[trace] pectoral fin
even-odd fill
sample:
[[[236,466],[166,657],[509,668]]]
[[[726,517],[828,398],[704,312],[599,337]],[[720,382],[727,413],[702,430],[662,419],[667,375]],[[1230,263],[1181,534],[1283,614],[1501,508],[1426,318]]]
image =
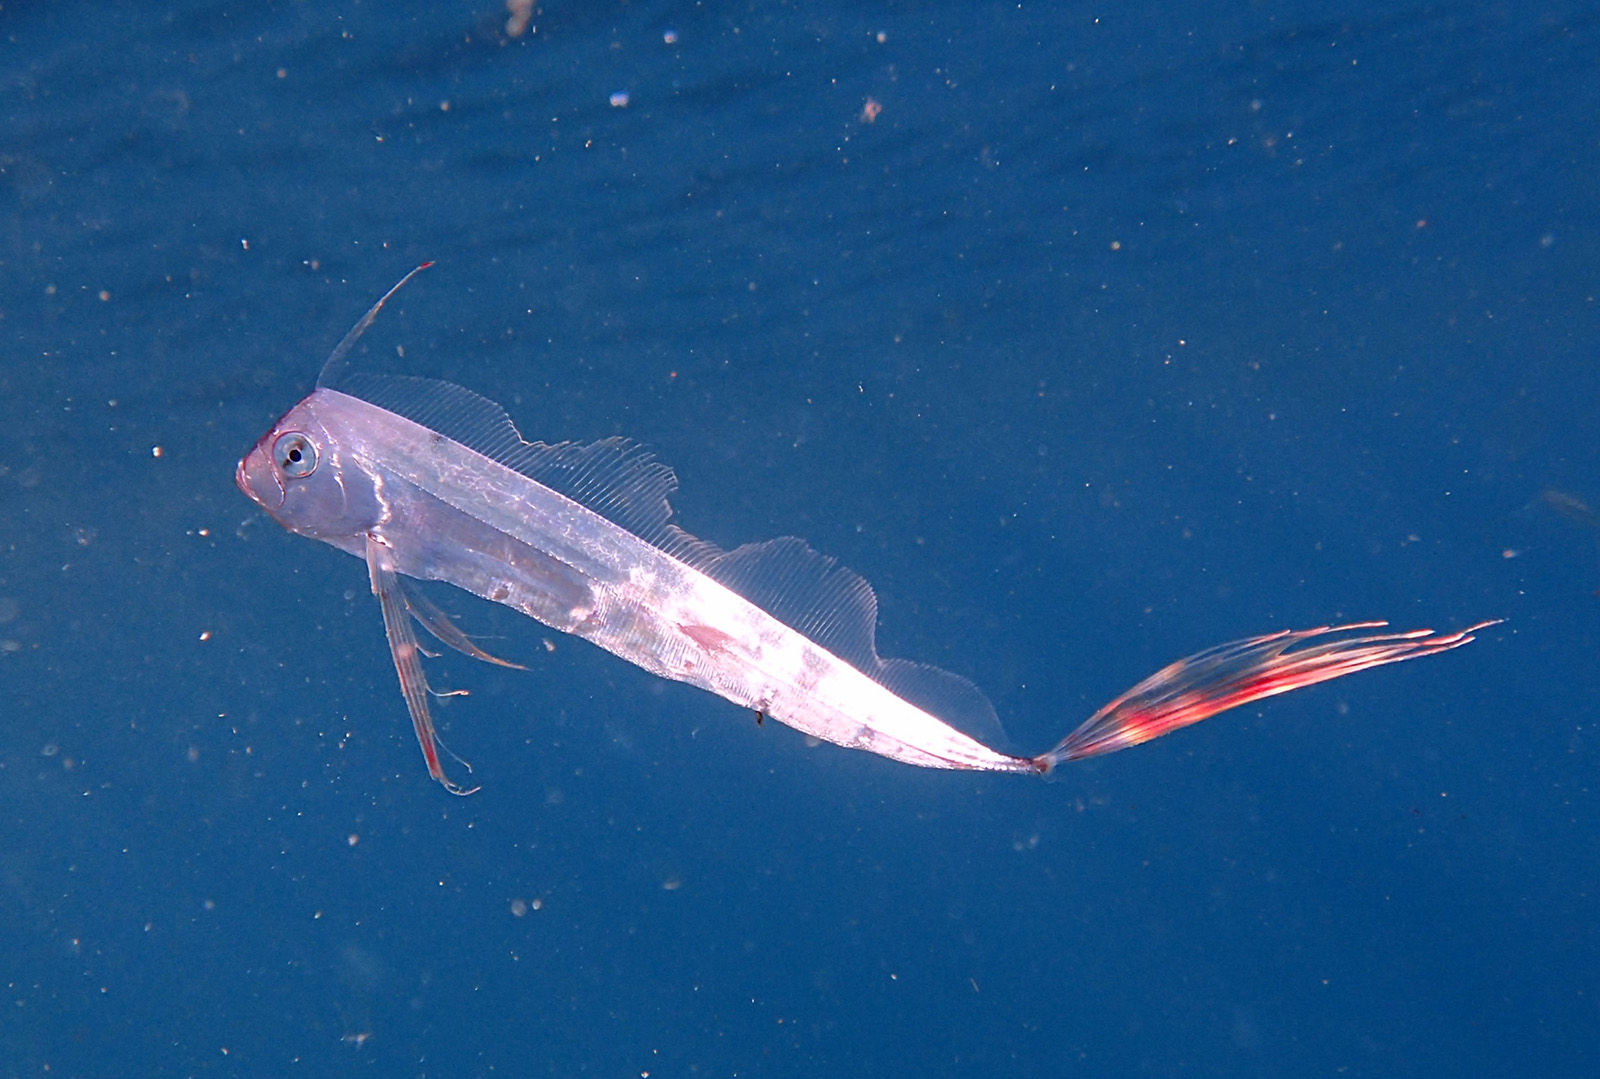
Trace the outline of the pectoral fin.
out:
[[[440,642],[470,657],[505,667],[521,670],[528,669],[522,665],[493,656],[480,648],[452,622],[449,616],[425,597],[415,587],[406,585],[397,575],[395,581],[405,605],[410,614]]]
[[[420,660],[420,650],[411,625],[412,609],[402,589],[388,550],[377,537],[369,534],[366,540],[366,556],[373,593],[379,600],[387,636],[402,692],[431,776],[452,794],[463,795],[474,793],[478,788],[462,788],[446,776],[439,755],[440,744],[429,710],[429,688]],[[455,646],[453,642],[424,621],[443,642]],[[471,772],[470,764],[460,761]],[[451,626],[451,632],[460,633]]]

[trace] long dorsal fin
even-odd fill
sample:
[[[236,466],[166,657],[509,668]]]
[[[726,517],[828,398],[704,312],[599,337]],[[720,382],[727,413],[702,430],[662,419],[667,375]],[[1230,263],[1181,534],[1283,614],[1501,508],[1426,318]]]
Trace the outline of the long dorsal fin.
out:
[[[331,387],[427,427],[582,504],[656,546],[668,530],[671,511],[668,496],[678,488],[672,469],[656,460],[650,452],[627,438],[614,437],[587,444],[526,442],[503,407],[461,386],[437,380],[351,371]]]

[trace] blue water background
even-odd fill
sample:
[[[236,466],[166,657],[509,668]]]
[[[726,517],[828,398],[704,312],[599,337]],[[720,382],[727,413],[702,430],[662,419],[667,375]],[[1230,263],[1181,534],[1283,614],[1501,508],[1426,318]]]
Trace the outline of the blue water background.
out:
[[[515,40],[497,2],[13,4],[0,18],[0,880],[0,1071],[6,1075],[1195,1076],[1596,1075],[1600,702],[1600,364],[1600,21],[1592,4],[569,3],[550,0]],[[440,657],[441,725],[484,789],[459,800],[429,781],[410,733],[361,563],[268,522],[232,486],[234,461],[313,385],[322,357],[379,293],[422,259],[436,259],[369,334],[364,361],[462,383],[506,404],[530,438],[638,437],[678,469],[681,522],[723,545],[794,533],[865,574],[881,596],[880,650],[959,670],[987,689],[1019,749],[1044,750],[1103,701],[1181,654],[1275,628],[1371,617],[1442,629],[1507,617],[1465,650],[1274,699],[1045,781],[918,770],[802,737],[447,588],[431,593],[528,673]]]

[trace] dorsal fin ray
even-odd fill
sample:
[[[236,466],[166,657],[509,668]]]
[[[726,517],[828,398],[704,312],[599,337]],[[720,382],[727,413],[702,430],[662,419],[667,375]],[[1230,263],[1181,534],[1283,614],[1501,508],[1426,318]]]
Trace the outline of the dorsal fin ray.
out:
[[[918,707],[991,746],[1004,745],[1004,732],[991,705],[977,687],[959,675],[915,662],[880,658],[875,647],[877,598],[864,578],[791,536],[725,550],[672,524],[669,497],[678,489],[674,472],[633,441],[616,436],[587,444],[526,442],[502,406],[463,387],[437,380],[345,370],[327,388],[361,399],[426,427],[585,506],[666,553],[706,574]]]
[[[342,378],[346,370],[348,357],[355,344],[371,325],[389,299],[418,274],[434,265],[432,260],[422,263],[410,271],[377,300],[335,347],[325,362],[317,383],[318,387],[336,388],[335,384]]]

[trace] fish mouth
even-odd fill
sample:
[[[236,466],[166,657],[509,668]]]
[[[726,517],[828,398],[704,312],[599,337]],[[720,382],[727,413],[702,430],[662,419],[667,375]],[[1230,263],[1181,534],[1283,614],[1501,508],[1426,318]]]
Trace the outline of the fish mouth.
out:
[[[236,484],[245,495],[269,511],[282,507],[286,499],[286,493],[280,480],[268,463],[266,454],[258,446],[238,462],[235,476]],[[277,496],[276,503],[271,502],[269,492],[275,492]]]

